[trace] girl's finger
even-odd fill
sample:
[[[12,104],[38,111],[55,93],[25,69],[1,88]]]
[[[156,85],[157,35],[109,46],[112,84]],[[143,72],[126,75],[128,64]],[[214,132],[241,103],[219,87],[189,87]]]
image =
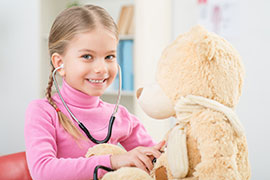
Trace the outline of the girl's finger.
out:
[[[154,147],[151,147],[147,148],[140,150],[140,153],[144,154],[148,156],[153,156],[157,158],[161,155],[161,152],[155,148]]]
[[[136,167],[141,169],[146,172],[149,173],[149,172],[146,168],[144,164],[143,164],[139,158],[136,158],[133,162]]]
[[[159,150],[165,145],[166,141],[164,140],[161,141],[153,147],[156,149]]]
[[[147,168],[148,172],[153,169],[153,167],[152,160],[147,156],[143,154],[139,154],[138,157],[142,163],[143,163],[146,168]]]

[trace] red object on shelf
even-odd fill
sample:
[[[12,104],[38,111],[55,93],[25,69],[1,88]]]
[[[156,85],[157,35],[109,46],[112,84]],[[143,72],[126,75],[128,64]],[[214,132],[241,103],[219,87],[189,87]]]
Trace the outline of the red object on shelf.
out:
[[[207,0],[198,0],[198,3],[201,4],[206,4],[207,2]]]
[[[12,154],[1,156],[0,157],[0,179],[3,180],[32,180],[31,176],[30,175],[29,170],[27,165],[25,152],[20,152]]]

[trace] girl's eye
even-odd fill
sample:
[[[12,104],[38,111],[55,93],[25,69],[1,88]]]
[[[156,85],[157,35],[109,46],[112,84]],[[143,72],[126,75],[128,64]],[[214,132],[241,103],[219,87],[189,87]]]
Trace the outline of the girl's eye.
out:
[[[92,57],[92,56],[88,54],[84,55],[81,57],[88,60],[93,58]]]
[[[110,60],[111,60],[115,58],[115,55],[109,55],[104,58]]]

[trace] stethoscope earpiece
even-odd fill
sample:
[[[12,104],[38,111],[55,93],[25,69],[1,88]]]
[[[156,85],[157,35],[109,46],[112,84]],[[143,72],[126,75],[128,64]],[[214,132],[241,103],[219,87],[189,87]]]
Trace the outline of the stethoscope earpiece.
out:
[[[64,64],[61,64],[61,65],[54,69],[53,73],[53,77],[55,75],[56,71],[58,71],[60,69],[64,68]],[[54,79],[53,78],[53,80],[54,80]]]

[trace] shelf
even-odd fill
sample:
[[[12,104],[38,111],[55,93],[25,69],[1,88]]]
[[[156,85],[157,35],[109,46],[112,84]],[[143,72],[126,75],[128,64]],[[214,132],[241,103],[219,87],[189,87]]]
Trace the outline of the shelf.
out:
[[[119,40],[133,40],[134,39],[134,35],[119,35]]]

